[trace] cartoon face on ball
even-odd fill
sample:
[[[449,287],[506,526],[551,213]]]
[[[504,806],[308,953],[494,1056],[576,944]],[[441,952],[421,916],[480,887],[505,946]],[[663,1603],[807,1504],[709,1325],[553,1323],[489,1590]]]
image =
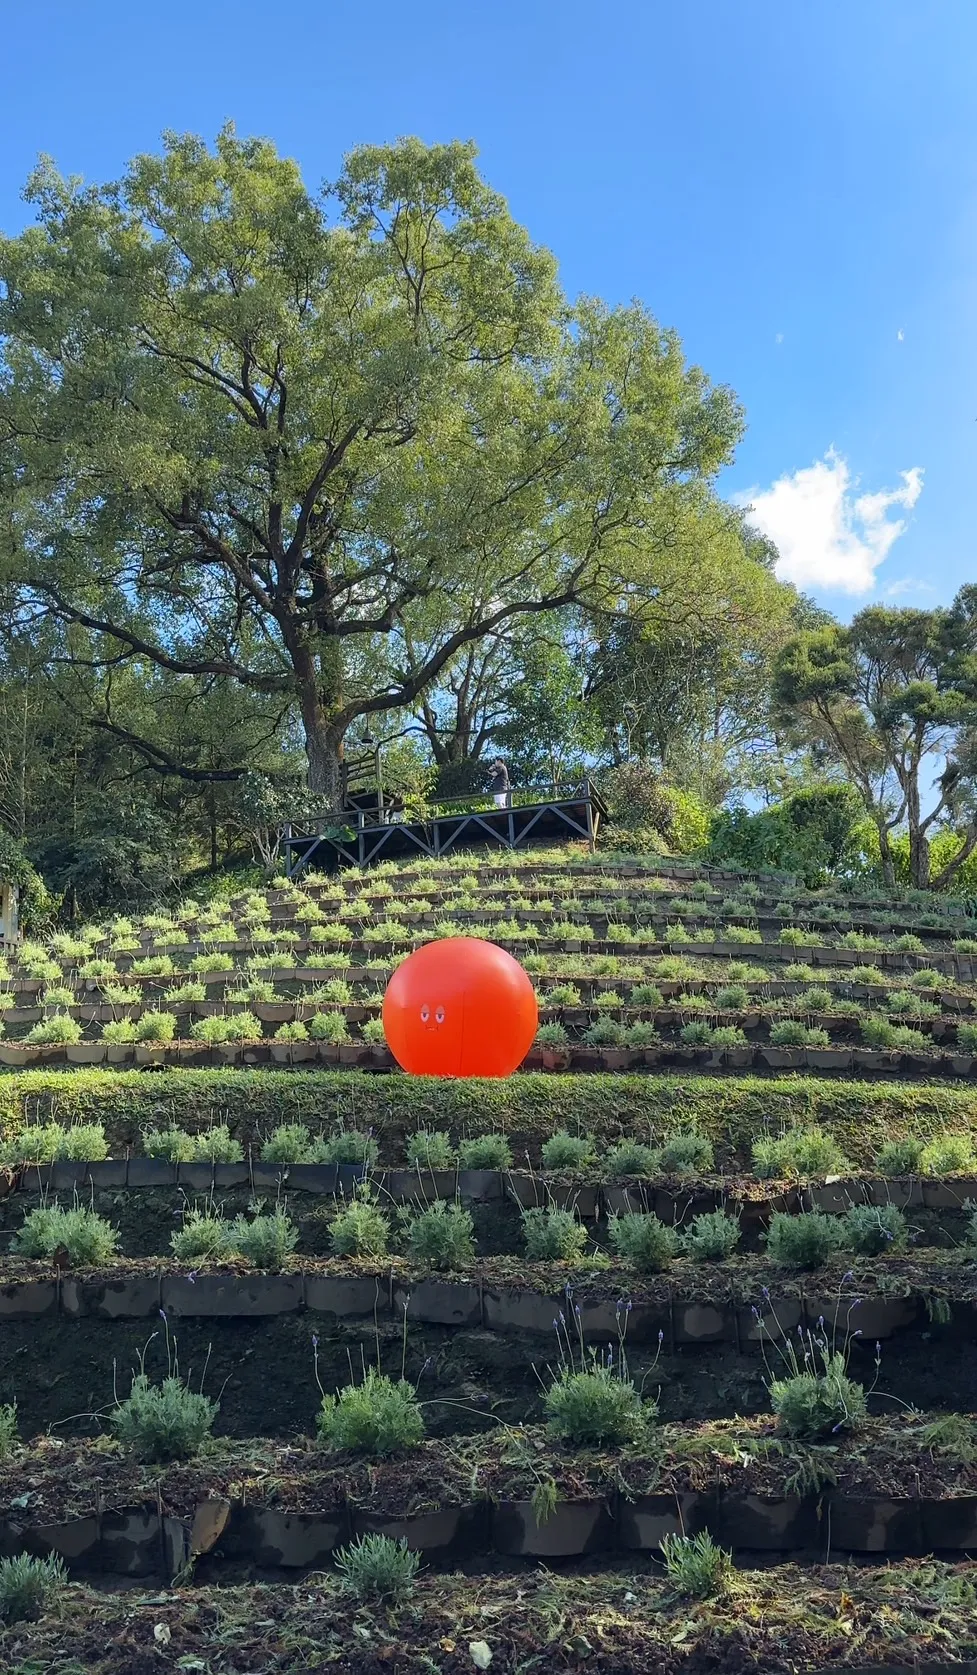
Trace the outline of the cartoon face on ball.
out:
[[[433,1007],[426,1002],[421,1006],[420,1013],[421,1022],[427,1030],[435,1030],[446,1022],[446,1008],[442,1003]]]
[[[418,949],[393,973],[384,998],[383,1017],[386,1040],[400,1066],[413,1074],[450,1076],[469,1075],[507,1076],[519,1065],[533,1040],[538,1018],[534,989],[524,971],[506,952],[482,939],[443,939]]]

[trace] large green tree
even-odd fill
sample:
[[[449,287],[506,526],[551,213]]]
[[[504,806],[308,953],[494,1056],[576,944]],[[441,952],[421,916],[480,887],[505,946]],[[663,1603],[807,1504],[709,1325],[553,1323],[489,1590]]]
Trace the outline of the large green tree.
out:
[[[861,796],[877,828],[883,875],[887,883],[895,882],[892,836],[904,827],[908,831],[910,880],[918,888],[946,886],[977,845],[977,589],[963,589],[949,609],[919,610],[871,606],[857,614],[847,628],[836,624],[798,634],[781,650],[775,671],[774,696],[784,718],[832,764],[843,769]],[[935,878],[931,876],[930,838],[947,825],[962,832],[960,844]]]
[[[734,397],[685,364],[678,341],[637,306],[612,310],[587,299],[571,309],[557,285],[554,266],[479,177],[470,145],[425,146],[415,140],[354,151],[335,184],[315,196],[269,142],[238,139],[229,127],[211,149],[194,137],[167,136],[164,153],[138,157],[119,184],[86,187],[43,163],[27,188],[38,223],[0,245],[0,490],[5,515],[1,564],[24,604],[87,630],[103,666],[134,658],[197,680],[223,680],[293,703],[301,718],[310,784],[332,806],[340,799],[342,739],[357,718],[412,706],[466,646],[513,622],[579,602],[604,611],[662,599],[661,559],[690,499],[730,458],[742,424]],[[404,664],[404,631],[420,616],[425,654],[417,667]]]

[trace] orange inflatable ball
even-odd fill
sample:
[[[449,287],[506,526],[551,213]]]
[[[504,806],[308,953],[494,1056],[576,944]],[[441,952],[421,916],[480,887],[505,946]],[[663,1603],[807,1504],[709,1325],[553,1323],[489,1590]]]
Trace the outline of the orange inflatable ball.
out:
[[[387,1042],[400,1067],[413,1075],[504,1077],[516,1070],[526,1056],[537,1030],[538,1010],[534,987],[522,967],[502,948],[481,939],[458,937],[424,944],[397,968],[386,989],[382,1018]]]

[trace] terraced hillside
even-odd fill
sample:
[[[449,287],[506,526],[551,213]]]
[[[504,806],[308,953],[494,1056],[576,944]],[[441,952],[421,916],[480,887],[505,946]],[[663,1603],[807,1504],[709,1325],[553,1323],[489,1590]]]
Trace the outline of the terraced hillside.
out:
[[[73,1579],[55,1611],[0,1629],[0,1666],[28,1675],[180,1669],[213,1672],[556,1670],[790,1671],[977,1668],[977,1123],[977,936],[961,905],[808,894],[791,882],[547,852],[323,877],[23,947],[2,973],[0,1407],[0,1553],[61,1556]],[[392,966],[421,941],[459,933],[491,937],[519,957],[537,984],[543,1023],[527,1065],[509,1082],[411,1080],[395,1071],[383,1042],[379,1003]],[[45,1586],[22,1560],[0,1588]]]

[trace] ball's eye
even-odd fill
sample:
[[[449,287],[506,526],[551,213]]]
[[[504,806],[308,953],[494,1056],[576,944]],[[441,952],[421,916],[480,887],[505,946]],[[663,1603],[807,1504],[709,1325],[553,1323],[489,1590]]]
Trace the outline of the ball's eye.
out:
[[[420,1015],[422,1022],[427,1022],[430,1017],[430,1008],[425,1004],[421,1009]]]
[[[438,1023],[442,1023],[445,1018],[445,1010],[443,1006],[437,1008],[435,1016]]]

